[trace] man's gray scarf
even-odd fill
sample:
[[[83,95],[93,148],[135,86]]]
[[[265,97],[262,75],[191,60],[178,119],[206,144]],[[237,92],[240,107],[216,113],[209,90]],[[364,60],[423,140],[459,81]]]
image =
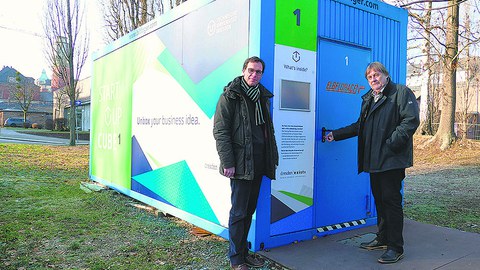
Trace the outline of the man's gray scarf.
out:
[[[375,104],[379,99],[381,99],[383,96],[383,92],[376,93],[375,91],[372,91],[372,95],[374,99]]]
[[[245,92],[248,97],[255,103],[255,115],[256,125],[260,125],[265,123],[261,107],[260,98],[260,93],[259,84],[256,84],[258,85],[252,87],[247,84],[243,78],[242,79],[242,88]]]

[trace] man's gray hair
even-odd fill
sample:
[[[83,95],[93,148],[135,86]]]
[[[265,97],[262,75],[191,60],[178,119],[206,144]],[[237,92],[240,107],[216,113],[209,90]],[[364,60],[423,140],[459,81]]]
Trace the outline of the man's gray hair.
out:
[[[383,74],[387,76],[388,77],[390,77],[389,74],[388,70],[386,68],[382,63],[378,62],[371,62],[367,67],[365,73],[365,78],[367,78],[367,74],[372,70],[374,70]]]

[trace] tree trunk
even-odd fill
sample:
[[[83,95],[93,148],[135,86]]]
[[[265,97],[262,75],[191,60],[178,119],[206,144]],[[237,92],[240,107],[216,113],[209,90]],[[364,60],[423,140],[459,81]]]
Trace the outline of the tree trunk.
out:
[[[70,139],[70,146],[76,146],[76,111],[75,102],[76,94],[74,73],[73,64],[74,59],[73,52],[73,45],[72,28],[72,24],[70,6],[70,0],[67,0],[67,16],[69,19],[67,20],[68,38],[68,66],[69,64],[68,71],[69,87],[68,91],[70,91],[70,115],[69,119]]]
[[[72,101],[74,102],[71,102],[69,119],[70,139],[69,145],[71,146],[75,146],[76,144],[76,113],[75,100]]]
[[[456,73],[452,73],[446,66],[444,69],[444,89],[442,92],[442,99],[440,121],[438,129],[435,137],[441,144],[440,148],[443,150],[447,149],[455,139],[454,127],[455,117],[455,97],[456,93],[455,89],[456,79]]]
[[[431,45],[430,41],[431,37],[431,20],[432,6],[432,2],[427,2],[427,11],[425,15],[425,27],[428,31],[425,31],[425,38],[426,40],[424,48],[426,53],[426,62],[425,64],[427,73],[427,77],[426,88],[424,92],[422,88],[422,95],[421,100],[424,111],[421,119],[422,121],[420,130],[422,134],[433,135],[432,123],[433,115],[432,105],[433,99],[432,79],[433,71],[433,61],[431,53]],[[422,69],[423,73],[426,69]]]
[[[444,90],[442,94],[441,111],[439,127],[435,136],[434,139],[440,142],[440,149],[443,150],[447,149],[455,139],[454,127],[455,117],[456,95],[456,73],[458,57],[458,37],[459,15],[459,5],[458,0],[450,0],[449,5],[446,23],[447,23],[446,50],[444,57],[444,63],[445,61],[443,76]]]

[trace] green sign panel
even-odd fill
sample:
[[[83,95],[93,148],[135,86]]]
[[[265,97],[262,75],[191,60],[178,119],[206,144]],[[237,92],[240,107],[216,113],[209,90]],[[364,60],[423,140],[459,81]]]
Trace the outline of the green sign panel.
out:
[[[275,43],[307,50],[316,51],[317,37],[317,28],[318,2],[315,0],[280,0],[276,2],[276,11],[275,34]]]
[[[130,189],[131,163],[131,109],[132,91],[133,85],[139,74],[143,71],[144,65],[144,51],[143,47],[130,44],[121,49],[111,53],[96,61],[93,72],[93,81],[91,127],[92,125],[91,136],[92,140],[91,147],[91,174],[98,178],[106,180],[118,186]]]

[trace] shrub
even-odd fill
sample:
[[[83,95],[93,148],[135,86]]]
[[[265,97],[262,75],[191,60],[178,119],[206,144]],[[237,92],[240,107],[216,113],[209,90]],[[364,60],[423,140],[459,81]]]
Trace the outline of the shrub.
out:
[[[54,129],[59,131],[63,131],[66,130],[66,119],[64,118],[58,118],[56,119],[55,120],[54,125]]]
[[[33,129],[42,129],[43,127],[41,124],[37,123],[33,123],[32,126]]]
[[[53,130],[54,126],[53,121],[52,119],[47,119],[45,123],[46,126],[44,127],[49,130]]]

